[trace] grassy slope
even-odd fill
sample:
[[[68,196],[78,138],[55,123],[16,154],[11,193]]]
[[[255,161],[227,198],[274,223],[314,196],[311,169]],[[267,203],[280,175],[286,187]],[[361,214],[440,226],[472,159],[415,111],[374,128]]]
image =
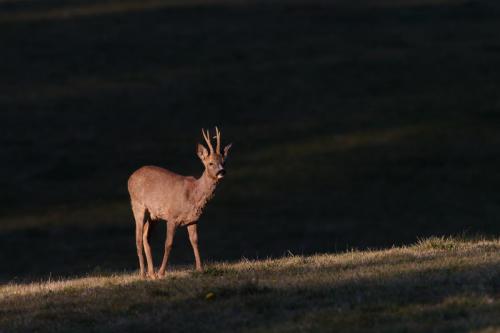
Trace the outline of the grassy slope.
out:
[[[0,189],[0,281],[91,273],[100,265],[112,271],[135,268],[133,225],[126,189],[127,176],[142,164],[157,164],[185,174],[199,174],[202,168],[194,153],[200,127],[218,124],[223,128],[223,139],[234,141],[227,177],[199,223],[203,257],[218,260],[280,256],[288,250],[306,254],[341,251],[351,247],[384,247],[412,243],[419,237],[465,233],[499,236],[500,118],[498,95],[500,88],[500,6],[494,1],[432,0],[383,0],[387,5],[372,9],[373,0],[357,1],[353,9],[338,5],[349,1],[324,0],[322,7],[307,1],[275,0],[273,6],[250,0],[244,4],[211,6],[212,0],[189,0],[208,3],[204,6],[174,6],[179,0],[63,0],[29,1],[0,1],[0,161]],[[174,264],[190,263],[192,255],[184,232],[179,232],[173,259]],[[231,230],[231,237],[223,237],[221,230]],[[158,241],[155,254],[164,246]]]
[[[491,332],[500,330],[500,240],[463,241],[433,237],[414,246],[377,251],[354,251],[336,255],[290,256],[283,259],[210,264],[202,275],[186,269],[176,269],[169,274],[167,279],[159,281],[145,281],[132,274],[120,274],[109,276],[92,276],[68,280],[26,284],[10,284],[0,287],[0,329],[53,331],[57,330],[94,331],[154,330],[227,332],[242,331],[378,331],[397,332],[462,331]]]

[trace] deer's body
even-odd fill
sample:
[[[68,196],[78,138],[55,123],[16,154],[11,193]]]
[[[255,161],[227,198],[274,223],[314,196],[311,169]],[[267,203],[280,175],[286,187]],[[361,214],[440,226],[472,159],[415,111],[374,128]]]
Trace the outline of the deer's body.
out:
[[[212,180],[204,173],[199,179],[189,176],[182,176],[159,167],[153,166],[146,166],[139,169],[130,176],[128,184],[129,192],[131,197],[132,205],[146,210],[149,216],[153,220],[164,220],[179,226],[184,226],[197,221],[201,214],[205,205],[212,196],[216,186],[216,182]]]
[[[136,244],[141,276],[145,275],[144,267],[143,248],[145,253],[148,267],[148,276],[152,278],[156,277],[153,266],[153,262],[149,240],[150,224],[156,220],[165,220],[167,224],[167,231],[163,261],[158,272],[158,276],[163,276],[165,271],[171,249],[176,228],[180,226],[187,226],[190,240],[194,253],[197,271],[202,269],[198,247],[197,222],[205,206],[213,194],[217,184],[223,177],[225,173],[224,164],[230,145],[225,147],[222,155],[220,151],[220,132],[216,128],[217,138],[217,148],[215,152],[210,141],[209,133],[202,133],[210,150],[210,154],[203,145],[198,144],[198,155],[205,167],[205,171],[199,179],[189,176],[182,176],[162,168],[154,166],[146,166],[139,169],[132,174],[128,181],[128,188],[130,195],[132,208],[136,224]]]

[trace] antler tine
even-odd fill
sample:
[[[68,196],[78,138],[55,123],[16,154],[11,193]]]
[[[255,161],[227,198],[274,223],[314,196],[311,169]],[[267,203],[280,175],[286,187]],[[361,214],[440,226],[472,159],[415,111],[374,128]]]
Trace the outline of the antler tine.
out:
[[[204,129],[202,127],[202,134],[210,150],[211,155],[213,153],[214,153],[213,147],[210,141],[210,136],[208,128],[205,133]]]
[[[216,131],[216,150],[217,154],[221,155],[220,154],[220,150],[221,140],[220,132],[217,126],[215,127]]]

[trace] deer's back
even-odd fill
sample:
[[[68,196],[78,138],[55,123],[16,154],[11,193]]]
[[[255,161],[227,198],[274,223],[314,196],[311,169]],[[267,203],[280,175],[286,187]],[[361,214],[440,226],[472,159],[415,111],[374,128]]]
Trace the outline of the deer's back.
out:
[[[140,205],[148,209],[153,218],[169,218],[171,215],[176,214],[186,205],[186,201],[195,180],[193,177],[188,177],[182,176],[160,167],[152,166],[146,166],[139,169],[132,174],[128,181],[128,189],[133,204]]]

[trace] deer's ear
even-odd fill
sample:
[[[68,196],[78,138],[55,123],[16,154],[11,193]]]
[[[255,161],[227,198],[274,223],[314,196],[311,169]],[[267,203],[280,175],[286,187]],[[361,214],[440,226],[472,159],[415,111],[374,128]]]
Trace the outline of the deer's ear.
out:
[[[228,144],[226,147],[225,145],[223,157],[225,161],[226,157],[227,159],[228,153],[229,151],[232,146],[232,143]]]
[[[197,146],[197,154],[199,158],[200,158],[203,162],[209,155],[208,151],[203,145],[199,144]]]

